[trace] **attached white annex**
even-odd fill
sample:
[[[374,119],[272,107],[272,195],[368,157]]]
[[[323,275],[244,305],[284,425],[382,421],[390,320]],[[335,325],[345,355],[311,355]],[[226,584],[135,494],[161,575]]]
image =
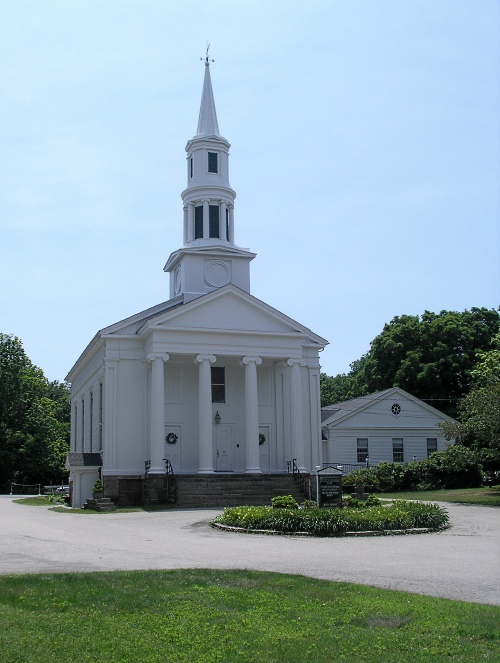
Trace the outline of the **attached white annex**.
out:
[[[170,276],[170,300],[99,331],[66,377],[71,384],[72,416],[71,447],[67,462],[73,489],[73,506],[80,506],[90,495],[91,482],[98,477],[95,462],[86,469],[85,454],[102,453],[102,474],[107,494],[120,503],[141,502],[145,481],[166,476],[166,458],[177,476],[226,474],[241,475],[279,474],[287,471],[287,461],[294,459],[299,470],[306,474],[322,463],[319,382],[319,353],[328,341],[250,294],[250,263],[256,254],[235,245],[234,192],[229,183],[229,143],[219,132],[207,57],[197,134],[187,143],[187,188],[181,193],[184,206],[182,247],[171,254],[164,269]]]
[[[394,387],[377,393],[338,403],[322,408],[323,461],[328,464],[341,465],[346,469],[346,474],[354,465],[365,464],[375,465],[382,461],[395,462],[404,462],[426,458],[433,452],[443,450],[448,444],[438,424],[451,418],[400,388]]]

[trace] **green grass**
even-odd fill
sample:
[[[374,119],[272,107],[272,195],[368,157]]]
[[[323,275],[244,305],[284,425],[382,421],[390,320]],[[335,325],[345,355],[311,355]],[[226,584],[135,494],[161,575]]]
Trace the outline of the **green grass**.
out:
[[[69,509],[64,506],[50,501],[48,497],[44,496],[32,497],[16,499],[12,502],[29,506],[46,506],[53,507],[49,510],[62,513],[71,514],[100,515],[105,515],[106,512],[98,512],[87,509]],[[162,511],[169,510],[174,507],[170,503],[157,506],[153,506],[121,507],[110,513],[120,513],[141,512]]]
[[[500,506],[500,486],[494,486],[492,487],[470,488],[447,490],[413,491],[389,493],[377,493],[377,497],[409,500],[422,500],[474,504],[496,506]]]
[[[293,663],[333,661],[379,662],[500,661],[500,607],[465,603],[355,585],[316,580],[304,577],[249,571],[177,570],[78,574],[54,574],[0,577],[0,660],[4,663],[48,663],[52,661],[105,661],[109,663],[172,661]]]

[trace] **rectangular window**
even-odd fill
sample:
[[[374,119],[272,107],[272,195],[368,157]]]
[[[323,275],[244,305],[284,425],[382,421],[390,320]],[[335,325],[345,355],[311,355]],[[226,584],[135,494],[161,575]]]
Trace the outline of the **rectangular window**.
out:
[[[74,420],[73,439],[74,447],[73,449],[76,453],[77,449],[78,439],[78,408],[76,404],[75,403],[74,410]]]
[[[212,399],[212,403],[225,403],[225,367],[211,367],[211,377]]]
[[[393,454],[393,462],[397,463],[400,462],[404,462],[404,455],[403,438],[392,438]]]
[[[208,172],[213,173],[218,173],[218,154],[215,152],[208,152]]]
[[[226,228],[226,239],[229,241],[231,241],[229,235],[229,211],[226,206],[226,216],[225,220]]]
[[[367,461],[368,455],[368,438],[357,438],[357,463],[363,463]]]
[[[81,451],[83,452],[85,451],[84,447],[85,435],[85,403],[84,399],[82,399],[81,404]]]
[[[103,432],[103,386],[102,381],[99,385],[99,451],[102,450]]]
[[[90,392],[90,405],[89,403],[90,411],[89,415],[90,419],[89,426],[90,448],[90,452],[94,451],[93,450],[93,399],[93,392]]]
[[[191,156],[190,161],[190,178],[194,177],[193,176],[193,159]]]
[[[195,239],[203,238],[203,206],[195,206]]]
[[[209,238],[220,238],[219,224],[220,214],[220,209],[218,205],[209,205]]]
[[[438,449],[437,444],[437,438],[427,438],[427,457],[429,457],[431,453],[437,452]]]

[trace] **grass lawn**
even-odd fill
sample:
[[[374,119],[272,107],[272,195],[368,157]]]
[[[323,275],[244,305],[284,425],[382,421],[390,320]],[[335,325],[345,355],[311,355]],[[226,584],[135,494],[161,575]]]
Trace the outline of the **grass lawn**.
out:
[[[69,509],[66,507],[57,503],[51,502],[47,496],[34,496],[33,497],[21,498],[12,501],[15,503],[31,506],[47,506],[52,507],[51,510],[63,513],[94,515],[103,515],[103,513],[87,509]],[[163,504],[165,505],[147,507],[143,506],[118,508],[114,513],[144,512],[169,510],[173,508],[173,505],[169,504]]]
[[[500,607],[465,603],[355,585],[316,580],[298,576],[246,571],[178,570],[75,574],[53,574],[0,577],[0,660],[4,663],[44,663],[52,661],[106,661],[110,663],[176,661],[283,663],[337,661],[393,662],[403,660],[413,662],[500,660]]]
[[[416,500],[423,500],[462,503],[483,505],[500,506],[500,486],[494,486],[492,487],[470,488],[464,489],[419,491],[407,492],[385,493],[377,493],[377,497],[386,498]]]

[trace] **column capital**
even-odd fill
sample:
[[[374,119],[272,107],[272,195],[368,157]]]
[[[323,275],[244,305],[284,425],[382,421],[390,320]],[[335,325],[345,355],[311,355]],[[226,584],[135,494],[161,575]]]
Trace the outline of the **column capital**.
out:
[[[167,362],[170,358],[170,357],[168,353],[151,353],[147,355],[146,359],[148,362],[152,362],[156,359],[161,359],[164,361],[162,362]]]
[[[195,359],[195,363],[201,363],[204,361],[208,361],[213,364],[216,360],[216,356],[212,354],[198,354]]]
[[[243,365],[247,365],[252,362],[253,362],[257,365],[263,364],[262,363],[262,358],[255,356],[245,356],[240,360],[240,364]]]
[[[304,360],[300,359],[288,358],[290,359],[285,360],[284,364],[291,367],[297,364],[302,367],[306,366],[306,362]]]

